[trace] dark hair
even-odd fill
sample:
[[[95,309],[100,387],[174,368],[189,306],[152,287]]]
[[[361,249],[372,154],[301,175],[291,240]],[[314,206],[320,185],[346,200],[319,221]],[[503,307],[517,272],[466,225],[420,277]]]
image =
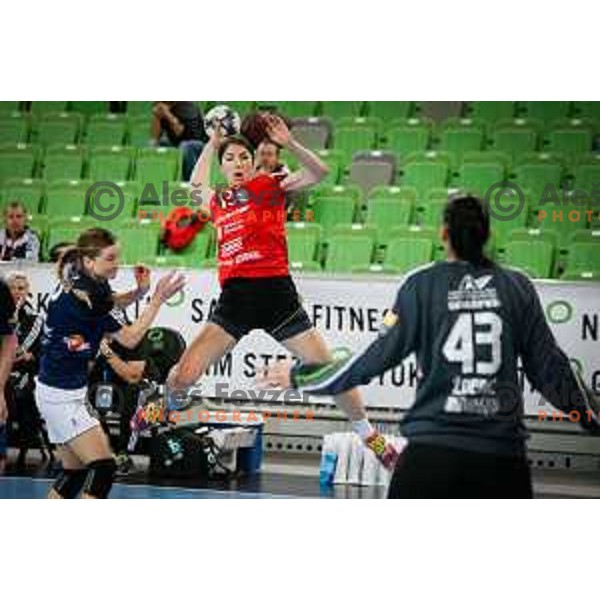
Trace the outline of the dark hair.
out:
[[[67,266],[79,272],[83,272],[83,259],[86,257],[92,259],[97,258],[103,249],[116,244],[116,238],[110,231],[100,228],[91,228],[82,232],[78,238],[76,244],[67,247],[64,252],[58,263],[58,272],[60,280],[65,281],[69,276],[64,272]]]
[[[234,135],[226,137],[219,146],[218,151],[218,160],[220,165],[225,152],[230,145],[239,145],[244,147],[252,156],[254,159],[254,148],[252,144],[244,136],[240,135]]]
[[[62,241],[64,242],[59,242],[53,245],[50,249],[48,253],[49,262],[53,263],[57,263],[64,250],[68,248],[74,244],[71,242]]]
[[[489,265],[493,262],[484,255],[484,247],[490,236],[490,221],[489,214],[484,204],[479,198],[468,195],[454,196],[449,200],[444,212],[444,223],[447,228],[451,247],[459,259],[478,265]]]
[[[24,203],[18,200],[13,200],[9,202],[8,202],[5,207],[4,212],[5,216],[7,214],[9,210],[14,209],[21,208],[25,215],[29,214],[27,208]]]

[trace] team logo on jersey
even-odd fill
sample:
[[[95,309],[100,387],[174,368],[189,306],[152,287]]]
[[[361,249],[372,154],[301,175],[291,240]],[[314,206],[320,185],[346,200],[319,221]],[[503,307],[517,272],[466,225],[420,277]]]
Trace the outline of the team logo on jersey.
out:
[[[242,188],[236,189],[230,189],[232,188],[224,190],[220,195],[220,199],[221,205],[224,208],[243,205],[249,201],[249,196],[248,191]]]
[[[67,338],[63,338],[70,352],[81,352],[90,349],[90,344],[85,341],[84,337],[78,334],[73,334]]]
[[[492,279],[494,275],[487,275],[476,278],[471,275],[466,275],[462,280],[460,284],[458,289],[461,291],[481,291],[485,289]]]
[[[391,310],[387,310],[382,321],[379,332],[380,335],[385,335],[391,329],[398,324],[399,320],[398,316],[395,312]]]

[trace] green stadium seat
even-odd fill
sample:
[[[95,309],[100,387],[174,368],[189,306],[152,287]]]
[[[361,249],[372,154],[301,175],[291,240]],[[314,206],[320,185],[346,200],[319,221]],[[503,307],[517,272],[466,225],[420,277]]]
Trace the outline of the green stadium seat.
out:
[[[406,273],[414,269],[419,266],[427,264],[432,261],[433,253],[433,242],[429,239],[423,239],[403,238],[401,237],[392,239],[389,244],[386,251],[383,266],[388,269],[394,269],[402,273]]]
[[[594,190],[596,195],[600,193],[600,154],[595,158],[587,162],[582,162],[575,167],[573,172],[574,178],[574,188],[581,190],[585,190],[590,196],[594,196]]]
[[[403,167],[403,173],[402,184],[416,189],[419,197],[423,197],[427,192],[433,188],[439,188],[447,186],[449,174],[449,157],[447,153],[432,151],[415,153],[408,156]]]
[[[412,109],[412,102],[408,101],[372,101],[366,103],[367,112],[368,116],[380,118],[385,122],[389,122],[398,119],[405,119],[410,116]]]
[[[518,118],[507,121],[501,121],[495,129],[493,136],[493,150],[503,152],[510,156],[514,162],[528,153],[535,152],[538,144],[539,124],[528,119]]]
[[[333,119],[336,120],[343,118],[353,117],[357,117],[361,116],[365,102],[359,101],[322,101],[319,106],[320,113]]]
[[[86,206],[85,204],[86,194],[93,182],[86,180],[59,180],[48,183],[46,193],[46,201],[45,212],[51,220],[56,218],[77,217],[84,217]]]
[[[428,148],[430,142],[431,128],[431,122],[425,119],[415,118],[410,118],[392,121],[386,132],[385,136],[386,142],[385,146],[402,158],[412,153],[424,151]]]
[[[159,233],[160,229],[154,226],[146,227],[139,226],[134,228],[121,228],[117,230],[117,235],[121,243],[122,252],[121,259],[124,265],[133,265],[140,262],[145,262],[151,259],[158,254]]]
[[[321,183],[321,185],[336,185],[339,183],[344,170],[344,157],[342,152],[330,149],[322,149],[317,151],[317,153],[321,160],[326,163],[329,168],[329,172],[325,179]],[[287,162],[289,168],[293,170],[291,164]]]
[[[550,123],[559,119],[568,117],[570,109],[570,101],[527,101],[527,102],[518,103],[524,111],[528,118],[536,119],[546,123]]]
[[[320,263],[316,261],[309,262],[290,262],[290,270],[295,273],[320,272],[322,271],[322,267]]]
[[[537,198],[536,203],[541,197],[547,185],[551,185],[558,191],[561,187],[561,182],[563,174],[562,159],[561,155],[546,153],[533,153],[524,155],[513,170],[515,182],[522,188],[526,188]]]
[[[527,202],[528,190],[522,190],[525,197],[526,204],[520,212],[516,215],[509,207],[519,203],[519,199],[514,191],[507,189],[504,195],[495,201],[495,210],[497,210],[499,216],[502,216],[502,208],[506,209],[508,215],[515,215],[509,220],[503,220],[495,217],[495,214],[491,214],[490,227],[491,227],[492,241],[494,246],[503,248],[513,231],[526,228],[528,223],[528,207]]]
[[[56,226],[48,226],[43,245],[43,254],[47,257],[50,251],[55,245],[64,243],[75,244],[80,234],[87,228],[74,223],[69,226],[64,226],[60,227]]]
[[[322,229],[321,226],[315,223],[295,222],[286,223],[288,254],[290,263],[302,264],[311,263],[318,260]]]
[[[485,139],[484,132],[484,124],[481,120],[468,118],[452,118],[445,121],[440,130],[440,149],[448,152],[453,159],[453,165],[456,169],[462,161],[462,158],[465,152],[474,151],[482,151]]]
[[[507,119],[513,118],[516,115],[514,102],[497,101],[478,101],[469,103],[469,116],[476,117],[492,123]]]
[[[38,213],[41,207],[43,198],[45,194],[45,188],[46,182],[43,180],[27,178],[9,178],[4,183],[3,191],[0,194],[3,206],[14,200],[18,201],[25,205],[29,213]]]
[[[507,244],[504,258],[504,262],[510,266],[523,270],[532,277],[536,278],[547,279],[551,277],[553,271],[554,255],[554,248],[550,243],[542,241],[534,243],[530,241],[512,241]]]
[[[13,178],[31,178],[36,175],[39,153],[38,147],[33,145],[19,144],[5,144],[0,147],[0,186],[6,179]]]
[[[431,189],[426,196],[424,202],[419,202],[416,209],[415,218],[415,223],[421,227],[430,228],[439,228],[443,222],[444,211],[448,203],[449,194],[447,188]]]
[[[82,115],[87,118],[97,115],[108,114],[110,106],[108,101],[68,101],[67,110],[80,113]]]
[[[50,113],[61,113],[67,111],[68,103],[67,101],[31,101],[29,104],[29,110],[32,114],[39,115]]]
[[[80,114],[71,112],[72,113],[64,112],[60,113],[48,113],[42,116],[37,123],[37,129],[38,141],[45,146],[58,145],[68,145],[77,143],[82,127],[82,118]]]
[[[208,225],[203,228],[196,236],[192,242],[188,246],[182,250],[177,252],[169,249],[165,250],[164,256],[177,257],[183,260],[185,266],[192,268],[199,268],[203,261],[209,258],[209,254],[213,240],[214,230],[212,226]]]
[[[543,230],[538,227],[528,227],[530,228],[515,229],[510,232],[509,237],[509,242],[514,242],[521,241],[531,243],[545,242],[550,244],[554,248],[556,248],[558,244],[558,237],[555,231]]]
[[[315,200],[312,208],[314,212],[314,221],[319,224],[322,228],[324,236],[328,236],[336,225],[341,224],[351,224],[354,218],[356,206],[355,200],[351,197],[337,196],[330,197],[324,196],[319,196]]]
[[[572,273],[584,273],[589,272],[596,273],[600,272],[600,248],[596,242],[588,243],[576,242],[569,249],[567,265],[567,272]]]
[[[411,223],[414,206],[414,200],[403,198],[398,194],[397,198],[383,195],[375,195],[370,197],[368,202],[365,223],[376,228],[378,243],[385,245],[389,244],[390,236],[390,231],[396,227],[407,226]]]
[[[12,112],[14,113],[0,114],[0,143],[7,144],[27,143],[29,139],[30,129],[30,121],[28,115],[18,112]]]
[[[359,268],[368,268],[372,261],[374,247],[372,238],[369,234],[362,235],[334,234],[328,240],[325,270],[331,272],[350,273]]]
[[[350,162],[354,154],[359,151],[371,150],[376,148],[377,138],[377,128],[372,121],[369,124],[366,119],[356,118],[353,125],[338,126],[334,134],[334,148],[342,152],[346,161]]]
[[[29,228],[36,232],[40,241],[43,254],[44,243],[45,245],[48,229],[48,216],[38,213],[28,213],[28,224]]]
[[[311,195],[311,202],[317,200],[321,197],[351,197],[357,206],[361,204],[363,197],[363,193],[361,188],[354,184],[340,184],[331,186],[322,184],[314,189]]]
[[[135,175],[135,180],[143,184],[154,184],[157,194],[161,193],[163,182],[174,182],[179,180],[179,154],[178,149],[162,147],[156,148],[147,148],[139,150],[136,162]]]
[[[89,151],[89,169],[88,167],[89,178],[95,181],[106,181],[119,182],[128,180],[133,170],[133,161],[135,153],[133,148],[121,146],[109,146],[107,147],[92,147]]]
[[[503,152],[491,150],[486,150],[484,151],[473,151],[465,152],[462,161],[463,164],[471,163],[482,164],[486,164],[491,162],[501,164],[506,171],[510,170],[511,160],[509,155]]]
[[[566,270],[560,277],[561,280],[576,281],[587,281],[600,282],[600,271],[574,271]]]
[[[64,146],[60,145],[49,147],[46,151],[44,161],[44,178],[48,181],[69,179],[70,180],[76,180],[82,178],[84,171],[85,151],[84,147],[71,145]]]
[[[86,145],[107,146],[119,146],[124,144],[126,133],[126,121],[124,116],[119,114],[107,113],[108,114],[92,115],[86,127],[85,140]]]
[[[4,115],[22,111],[21,105],[21,101],[0,101],[0,115]]]
[[[461,187],[471,192],[474,192],[484,197],[490,187],[497,183],[505,180],[505,169],[503,165],[498,162],[493,162],[491,159],[490,162],[480,163],[469,163],[465,162],[460,170],[459,179]]]
[[[571,239],[571,243],[600,243],[600,229],[583,229],[573,232]]]
[[[574,207],[572,204],[567,207],[561,206],[557,207],[553,204],[549,204],[542,207],[545,212],[536,219],[536,225],[545,231],[552,231],[556,233],[558,246],[563,252],[569,248],[573,234],[581,230],[586,229],[587,223],[587,217],[585,212],[590,205]],[[580,220],[571,220],[570,215],[575,219]]]
[[[155,101],[127,101],[126,108],[127,115],[130,117],[135,117],[142,116],[146,117],[148,123],[148,127],[150,127],[150,119],[152,115],[153,107]]]
[[[593,130],[591,122],[585,119],[569,119],[554,122],[547,135],[547,147],[550,151],[563,153],[570,160],[592,152],[592,137]]]
[[[285,116],[289,118],[304,117],[315,116],[317,113],[318,101],[257,101],[257,109],[262,110],[272,108],[276,109]]]
[[[143,115],[136,116],[129,116],[127,120],[127,134],[126,138],[129,145],[142,148],[145,148],[149,146],[151,139],[151,116]]]
[[[591,119],[596,121],[600,121],[600,102],[596,101],[577,101],[573,102],[573,106],[574,114],[576,118],[586,118]]]

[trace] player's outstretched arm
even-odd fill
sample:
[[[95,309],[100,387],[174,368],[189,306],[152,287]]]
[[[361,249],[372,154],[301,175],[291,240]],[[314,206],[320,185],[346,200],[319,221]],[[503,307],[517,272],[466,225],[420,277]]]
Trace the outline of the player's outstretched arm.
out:
[[[535,389],[539,391],[550,404],[565,413],[575,411],[580,414],[579,422],[583,428],[594,433],[600,433],[600,398],[586,386],[564,352],[559,346],[546,320],[538,294],[533,285],[529,283],[530,304],[523,313],[521,354],[525,374]]]

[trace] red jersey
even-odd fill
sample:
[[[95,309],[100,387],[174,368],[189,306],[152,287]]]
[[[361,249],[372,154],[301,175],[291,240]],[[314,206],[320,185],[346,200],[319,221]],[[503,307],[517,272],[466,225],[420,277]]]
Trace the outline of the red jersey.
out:
[[[227,189],[213,196],[210,205],[212,217],[217,233],[217,257],[220,284],[233,277],[258,278],[285,276],[289,274],[287,246],[285,225],[286,213],[284,193],[278,180],[269,175],[261,174],[256,176],[237,189]]]

